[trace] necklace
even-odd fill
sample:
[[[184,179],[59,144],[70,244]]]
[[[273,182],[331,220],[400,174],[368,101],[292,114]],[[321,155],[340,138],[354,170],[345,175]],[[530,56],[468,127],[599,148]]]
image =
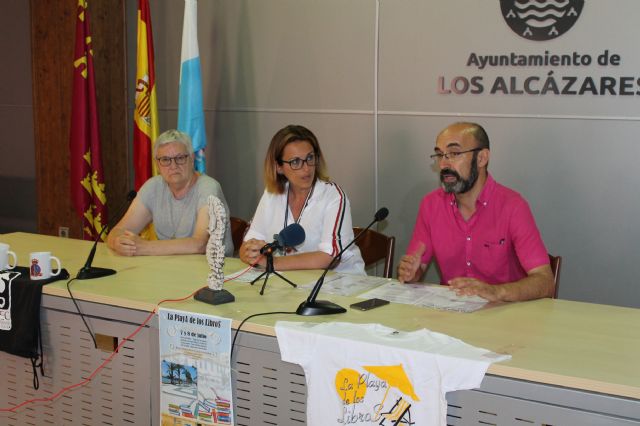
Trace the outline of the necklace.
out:
[[[307,195],[303,206],[298,217],[295,221],[295,223],[299,223],[301,221],[303,213],[305,210],[313,193],[315,188],[315,183],[311,188]],[[286,228],[288,224],[289,203],[290,187],[287,187],[287,195],[285,208],[285,212],[284,227]]]
[[[197,175],[194,174],[195,179],[192,178],[189,182],[187,187],[186,194],[183,198],[177,199],[167,185],[166,189],[167,195],[167,201],[169,208],[169,216],[172,233],[170,239],[175,239],[178,231],[182,223],[191,202],[191,200],[195,191],[193,188],[197,179]],[[179,217],[177,223],[174,220],[174,209],[179,209]]]
[[[303,206],[298,217],[294,222],[298,225],[302,218],[302,216],[307,206],[315,188],[315,183],[314,183],[307,195],[304,202]],[[289,203],[290,187],[287,187],[287,193],[285,209],[284,228],[286,228],[288,224]],[[288,249],[283,252],[283,256],[286,256],[290,250],[295,250],[293,249]]]

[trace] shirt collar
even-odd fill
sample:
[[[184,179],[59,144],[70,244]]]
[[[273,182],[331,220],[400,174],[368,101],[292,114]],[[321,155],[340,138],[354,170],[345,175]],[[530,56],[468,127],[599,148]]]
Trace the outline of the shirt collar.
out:
[[[487,171],[487,178],[483,188],[477,199],[476,204],[487,206],[496,186],[496,182]]]
[[[310,192],[307,197],[306,204],[308,205],[315,201],[317,197],[314,197],[314,193],[320,189],[318,187],[320,183],[320,179],[316,179],[312,187]],[[284,194],[286,199],[288,200],[289,188],[290,182],[286,180],[285,185],[285,190]]]
[[[496,186],[496,182],[491,175],[487,171],[487,178],[483,187],[483,188],[476,201],[476,204],[484,206],[488,205],[490,198],[494,191]],[[446,193],[442,187],[439,188],[448,200],[450,205],[458,205],[454,193]]]

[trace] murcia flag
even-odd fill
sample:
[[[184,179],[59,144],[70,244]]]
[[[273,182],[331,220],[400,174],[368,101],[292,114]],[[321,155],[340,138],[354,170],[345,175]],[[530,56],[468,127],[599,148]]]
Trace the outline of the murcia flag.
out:
[[[203,174],[206,170],[204,151],[206,140],[202,92],[201,69],[197,36],[197,0],[185,0],[181,56],[181,65],[179,89],[178,130],[187,133],[191,137],[195,156],[195,169]]]
[[[70,173],[72,201],[76,212],[82,219],[84,239],[95,239],[106,225],[107,219],[105,188],[100,149],[99,133],[92,45],[87,4],[87,0],[78,0],[74,60],[73,87],[70,138]]]

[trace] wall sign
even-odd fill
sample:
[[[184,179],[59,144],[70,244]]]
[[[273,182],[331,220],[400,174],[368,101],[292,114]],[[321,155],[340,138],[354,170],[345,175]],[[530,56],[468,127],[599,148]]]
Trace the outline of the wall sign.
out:
[[[584,5],[584,0],[501,0],[500,4],[503,17],[510,28],[518,35],[529,40],[546,41],[559,37],[570,29],[578,19]]]

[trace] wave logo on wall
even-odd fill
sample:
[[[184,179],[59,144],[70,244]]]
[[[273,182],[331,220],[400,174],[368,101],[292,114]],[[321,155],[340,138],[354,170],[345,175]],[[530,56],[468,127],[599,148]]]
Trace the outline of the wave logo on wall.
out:
[[[557,38],[571,29],[581,14],[584,4],[584,0],[500,0],[502,14],[506,22],[515,33],[528,40],[545,41]]]

